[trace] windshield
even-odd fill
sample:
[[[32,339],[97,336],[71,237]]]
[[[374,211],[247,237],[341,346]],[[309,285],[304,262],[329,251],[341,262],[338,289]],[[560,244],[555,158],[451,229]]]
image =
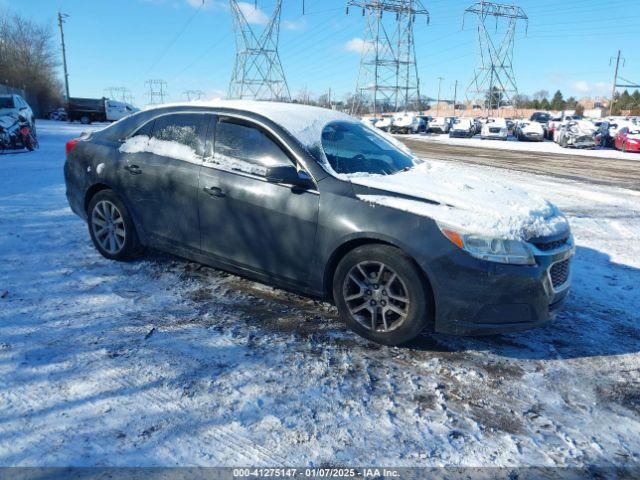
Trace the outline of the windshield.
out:
[[[4,109],[7,108],[12,109],[14,108],[14,104],[13,99],[11,96],[7,96],[3,97],[0,97],[0,109]]]
[[[391,174],[408,169],[420,162],[414,157],[398,148],[377,132],[362,124],[347,122],[334,122],[327,125],[322,131],[322,147],[329,163],[335,172],[339,174],[367,173],[376,174]]]

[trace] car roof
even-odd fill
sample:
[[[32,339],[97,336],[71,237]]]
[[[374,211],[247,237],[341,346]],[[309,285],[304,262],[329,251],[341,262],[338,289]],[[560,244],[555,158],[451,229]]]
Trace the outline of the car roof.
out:
[[[305,146],[312,147],[320,143],[322,131],[327,124],[336,121],[346,121],[360,124],[360,120],[345,113],[319,107],[298,104],[266,101],[244,100],[212,100],[210,101],[198,101],[167,104],[146,109],[145,111],[165,109],[171,107],[181,107],[185,108],[196,107],[207,107],[213,109],[222,109],[229,111],[246,112],[262,116],[281,126]]]

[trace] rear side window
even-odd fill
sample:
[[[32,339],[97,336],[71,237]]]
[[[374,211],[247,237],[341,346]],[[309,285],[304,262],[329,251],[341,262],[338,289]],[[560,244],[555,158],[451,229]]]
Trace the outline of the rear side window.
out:
[[[267,133],[256,127],[242,123],[237,123],[223,119],[217,122],[215,136],[215,149],[213,159],[208,159],[226,169],[237,170],[255,174],[265,174],[265,168],[283,165],[291,165],[292,162],[279,145],[274,142]]]
[[[203,114],[172,114],[157,118],[153,126],[152,137],[164,141],[173,142],[184,145],[192,149],[199,155],[203,155],[204,151],[206,129],[208,117]]]

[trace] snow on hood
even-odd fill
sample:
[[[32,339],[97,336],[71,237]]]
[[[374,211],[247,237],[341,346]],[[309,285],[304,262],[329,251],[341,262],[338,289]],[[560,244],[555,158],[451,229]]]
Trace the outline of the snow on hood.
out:
[[[456,229],[475,234],[496,237],[527,240],[534,237],[552,235],[566,231],[569,225],[563,214],[551,203],[535,195],[531,195],[516,187],[509,186],[494,179],[491,175],[469,170],[462,166],[425,162],[408,171],[390,175],[354,175],[349,178],[352,183],[412,197],[411,199],[381,194],[373,195],[357,195],[361,200],[425,216]]]
[[[522,127],[522,131],[526,133],[534,133],[543,134],[543,128],[541,124],[537,122],[531,122],[527,124],[526,124]]]
[[[243,100],[221,100],[197,101],[173,104],[164,104],[160,107],[181,106],[200,106],[214,108],[222,108],[235,109],[259,114],[275,122],[286,130],[307,148],[311,150],[321,145],[321,133],[326,125],[334,121],[348,121],[356,123],[361,123],[356,118],[341,112],[318,107],[296,104],[265,101]]]

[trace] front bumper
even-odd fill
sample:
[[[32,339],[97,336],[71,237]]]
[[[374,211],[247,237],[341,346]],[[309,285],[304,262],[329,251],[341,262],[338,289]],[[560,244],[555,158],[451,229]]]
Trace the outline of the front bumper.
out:
[[[532,247],[537,265],[528,266],[503,264],[478,260],[460,250],[439,258],[433,266],[436,270],[432,284],[434,291],[436,316],[435,330],[440,333],[464,335],[475,335],[494,334],[520,331],[545,325],[552,321],[558,308],[562,305],[570,289],[571,279],[570,261],[575,251],[573,238],[565,233],[566,242],[561,243],[562,236],[537,239]],[[545,250],[534,246],[541,245]],[[548,244],[554,248],[547,249]]]

